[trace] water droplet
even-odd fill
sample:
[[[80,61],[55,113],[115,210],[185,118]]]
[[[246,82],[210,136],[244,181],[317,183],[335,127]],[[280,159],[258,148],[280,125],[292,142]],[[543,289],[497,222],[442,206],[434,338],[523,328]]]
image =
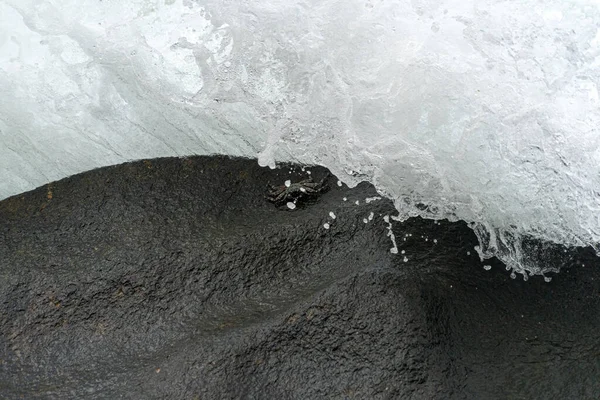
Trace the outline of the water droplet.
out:
[[[337,184],[340,188],[342,186],[342,182],[338,180],[337,183]]]
[[[292,186],[291,185],[291,181],[290,180],[286,180],[285,182],[285,186],[288,187]]]
[[[330,227],[329,223],[324,223],[323,226],[325,229],[329,229]]]
[[[287,204],[286,204],[289,209],[293,209],[292,210],[296,208],[296,205],[292,202],[287,202]]]
[[[516,279],[516,275],[514,271],[510,274],[510,276],[512,279]]]

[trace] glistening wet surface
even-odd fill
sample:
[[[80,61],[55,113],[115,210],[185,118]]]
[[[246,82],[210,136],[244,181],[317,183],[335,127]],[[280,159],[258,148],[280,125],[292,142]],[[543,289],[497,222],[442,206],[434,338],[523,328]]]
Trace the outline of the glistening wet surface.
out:
[[[477,240],[466,224],[416,219],[401,222],[383,218],[396,215],[390,200],[364,201],[377,195],[369,184],[350,189],[329,178],[330,190],[291,209],[276,206],[265,199],[266,185],[306,179],[307,169],[287,165],[275,170],[259,167],[256,161],[215,156],[147,160],[86,172],[0,202],[0,398],[84,398],[266,398],[289,399],[326,398],[500,399],[597,398],[600,393],[600,277],[597,259],[586,249],[573,252],[573,265],[546,282],[540,277],[512,280],[501,263],[491,260],[481,263],[474,249]],[[317,180],[326,175],[325,168],[307,168]]]

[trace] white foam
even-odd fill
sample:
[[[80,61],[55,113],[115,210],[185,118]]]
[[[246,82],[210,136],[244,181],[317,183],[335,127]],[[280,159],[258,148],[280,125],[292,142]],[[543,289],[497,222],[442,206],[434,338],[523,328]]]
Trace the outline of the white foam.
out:
[[[149,8],[146,0],[122,2],[87,0],[4,0],[0,7],[0,199],[78,172],[140,158],[220,153],[258,158],[261,165],[274,168],[277,160],[324,165],[351,187],[367,179],[384,195],[392,198],[402,220],[412,216],[470,222],[481,244],[477,253],[484,259],[496,256],[525,277],[554,269],[525,253],[522,240],[525,234],[553,243],[600,248],[600,131],[600,103],[597,86],[600,79],[600,11],[596,0],[517,0],[509,2],[454,0],[400,2],[384,0],[366,8],[364,0],[322,1],[318,7],[298,7],[295,2],[159,1]]]
[[[398,248],[396,242],[395,236],[392,229],[392,224],[388,215],[387,215],[382,218],[386,222],[388,231],[387,236],[390,237],[393,246],[389,249],[392,254],[397,254],[398,252]]]

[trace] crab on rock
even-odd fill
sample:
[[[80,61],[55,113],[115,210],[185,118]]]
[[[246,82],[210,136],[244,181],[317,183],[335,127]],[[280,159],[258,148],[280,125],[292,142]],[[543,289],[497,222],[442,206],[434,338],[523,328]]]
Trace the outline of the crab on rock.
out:
[[[312,177],[309,178],[296,183],[292,183],[288,185],[283,185],[279,186],[267,185],[268,190],[267,192],[266,199],[278,206],[280,206],[288,202],[301,202],[312,198],[316,198],[323,193],[327,191],[330,187],[325,183],[329,177],[328,173],[323,179],[318,182],[313,181]]]

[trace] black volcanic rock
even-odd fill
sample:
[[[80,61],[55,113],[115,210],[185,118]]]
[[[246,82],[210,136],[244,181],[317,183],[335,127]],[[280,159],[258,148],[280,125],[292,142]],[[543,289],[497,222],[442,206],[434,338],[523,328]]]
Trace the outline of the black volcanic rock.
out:
[[[465,224],[412,219],[403,223],[391,221],[400,254],[389,253],[392,245],[383,216],[395,214],[390,200],[364,201],[377,194],[367,183],[352,189],[337,186],[334,176],[329,181],[331,189],[315,202],[293,210],[278,209],[264,199],[266,185],[306,179],[307,173],[292,165],[273,170],[260,168],[255,161],[216,156],[148,160],[90,171],[0,202],[0,398],[13,399],[231,399],[476,399],[594,399],[600,397],[600,277],[597,259],[581,250],[577,262],[586,264],[558,273],[550,284],[535,276],[527,282],[511,279],[498,261],[486,272],[474,252],[475,237]],[[325,168],[310,167],[316,180],[326,175]],[[363,223],[373,211],[373,220]]]

